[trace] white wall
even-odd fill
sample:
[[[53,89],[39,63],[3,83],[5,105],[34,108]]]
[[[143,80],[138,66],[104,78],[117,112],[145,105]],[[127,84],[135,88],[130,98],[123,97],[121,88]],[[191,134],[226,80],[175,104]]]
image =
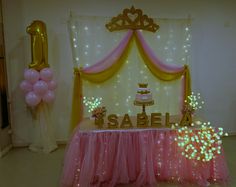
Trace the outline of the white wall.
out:
[[[25,30],[32,20],[39,19],[44,21],[47,25],[49,52],[49,63],[54,70],[59,83],[64,85],[57,89],[57,97],[53,109],[53,115],[57,131],[57,139],[62,140],[67,139],[70,114],[71,97],[72,81],[72,58],[68,32],[66,23],[71,10],[83,15],[114,16],[121,12],[124,8],[129,8],[133,4],[136,8],[140,8],[151,17],[170,18],[186,18],[190,15],[193,20],[192,27],[192,57],[192,79],[193,91],[200,92],[206,103],[200,115],[212,122],[213,125],[222,126],[227,132],[236,132],[236,87],[234,81],[236,78],[236,44],[236,19],[236,2],[233,0],[177,0],[133,0],[121,0],[117,1],[103,0],[96,1],[87,0],[3,0],[4,21],[5,31],[6,53],[8,68],[9,84],[10,88],[12,105],[13,129],[17,130],[13,140],[16,144],[23,144],[28,142],[29,138],[31,123],[31,116],[24,103],[23,95],[19,89],[19,84],[23,77],[23,70],[30,62],[30,39]],[[63,103],[63,108],[59,107]]]

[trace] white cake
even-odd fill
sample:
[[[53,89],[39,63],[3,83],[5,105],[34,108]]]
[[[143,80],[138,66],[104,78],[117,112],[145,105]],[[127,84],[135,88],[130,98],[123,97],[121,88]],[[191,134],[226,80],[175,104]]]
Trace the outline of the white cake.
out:
[[[149,102],[153,101],[152,96],[152,94],[149,88],[147,88],[148,84],[143,83],[139,83],[139,89],[138,87],[137,92],[135,97],[135,101],[138,102]]]

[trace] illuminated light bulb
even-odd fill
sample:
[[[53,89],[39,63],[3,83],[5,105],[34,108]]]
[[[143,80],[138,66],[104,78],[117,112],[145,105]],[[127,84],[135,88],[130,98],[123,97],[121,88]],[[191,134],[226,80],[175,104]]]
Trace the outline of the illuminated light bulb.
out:
[[[209,122],[203,122],[200,127],[200,131],[197,132],[192,130],[190,127],[181,127],[181,129],[178,129],[178,136],[174,139],[177,143],[177,145],[183,149],[182,153],[186,158],[191,159],[195,159],[199,161],[207,162],[214,158],[216,154],[221,154],[221,148],[222,140],[220,140],[220,136],[223,132],[223,128],[220,128],[220,130],[216,131],[214,129],[210,124]]]
[[[92,112],[95,108],[99,106],[101,103],[102,98],[89,97],[85,97],[84,95],[83,100],[83,104],[84,102],[85,106],[88,106],[88,112]]]

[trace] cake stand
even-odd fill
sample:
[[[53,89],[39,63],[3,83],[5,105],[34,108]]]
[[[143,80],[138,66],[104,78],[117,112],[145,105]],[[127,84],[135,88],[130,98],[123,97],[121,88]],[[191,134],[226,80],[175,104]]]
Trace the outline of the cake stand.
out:
[[[134,104],[134,105],[138,106],[142,106],[142,113],[145,114],[146,114],[145,107],[148,106],[154,105],[154,100],[149,101],[145,101],[141,102],[142,101],[136,101],[135,99]]]

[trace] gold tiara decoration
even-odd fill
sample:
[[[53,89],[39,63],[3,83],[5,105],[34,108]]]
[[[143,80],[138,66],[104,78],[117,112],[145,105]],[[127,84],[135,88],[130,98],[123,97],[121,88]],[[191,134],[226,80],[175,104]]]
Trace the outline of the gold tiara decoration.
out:
[[[120,14],[117,16],[112,18],[110,22],[105,25],[106,27],[110,32],[115,31],[128,29],[137,30],[137,29],[150,31],[152,32],[156,32],[158,28],[159,30],[159,25],[155,24],[153,19],[144,14],[143,13],[141,9],[135,9],[133,6],[129,9],[124,9],[122,14]]]

